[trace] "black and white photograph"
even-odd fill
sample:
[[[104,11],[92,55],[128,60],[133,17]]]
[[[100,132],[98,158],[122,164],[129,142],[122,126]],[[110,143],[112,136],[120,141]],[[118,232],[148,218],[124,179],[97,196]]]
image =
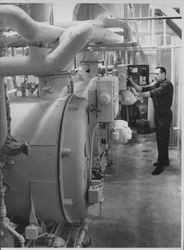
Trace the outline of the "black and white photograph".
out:
[[[184,0],[149,0],[118,0],[83,0],[0,0],[0,187],[1,241],[0,245],[3,250],[25,248],[105,248],[137,250],[184,250],[184,196],[183,192],[184,142],[184,47],[183,39],[184,25]]]

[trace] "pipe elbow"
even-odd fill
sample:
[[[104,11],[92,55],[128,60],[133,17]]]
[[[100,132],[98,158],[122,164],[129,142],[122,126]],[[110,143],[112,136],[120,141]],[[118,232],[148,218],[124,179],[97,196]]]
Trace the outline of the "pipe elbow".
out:
[[[38,22],[34,20],[25,12],[20,8],[15,6],[9,5],[3,5],[5,6],[0,6],[0,27],[5,28],[11,28],[21,35],[21,36],[30,41],[52,41],[60,37],[64,29],[59,27],[54,26],[44,23]]]
[[[133,32],[131,26],[126,22],[122,20],[112,18],[104,16],[102,16],[95,19],[95,23],[98,27],[99,26],[106,28],[111,28],[115,27],[122,28],[126,34],[126,38],[128,41],[132,41],[133,39],[133,34],[132,34]]]
[[[4,28],[11,28],[16,31],[27,40],[34,40],[34,39],[36,32],[35,32],[37,28],[36,26],[36,22],[20,8],[15,6],[9,5],[3,5],[5,6],[0,6],[0,17],[1,15],[0,22],[0,26]]]
[[[57,70],[55,69],[63,68],[71,61],[73,57],[85,47],[88,42],[92,39],[94,31],[93,29],[93,25],[88,23],[84,23],[82,24],[77,26],[73,26],[64,31],[59,40],[59,46],[51,53],[47,55],[45,59],[46,65],[50,65],[47,67],[52,70]]]

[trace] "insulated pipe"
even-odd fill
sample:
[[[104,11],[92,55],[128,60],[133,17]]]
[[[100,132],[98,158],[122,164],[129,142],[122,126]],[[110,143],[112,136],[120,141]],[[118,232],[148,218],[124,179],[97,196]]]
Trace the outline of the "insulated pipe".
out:
[[[65,29],[44,23],[39,22],[35,21],[27,14],[20,8],[15,6],[9,5],[2,5],[4,6],[0,6],[0,28],[10,28],[16,31],[26,39],[30,41],[53,41],[59,38]]]
[[[122,20],[118,19],[109,18],[105,17],[107,18],[103,18],[96,20],[96,22],[98,21],[97,25],[99,25],[106,28],[112,28],[114,27],[119,28],[123,28],[126,33],[126,36],[127,42],[132,42],[133,40],[133,35],[130,25],[126,22]]]
[[[20,247],[23,248],[25,247],[25,241],[24,237],[20,234],[13,228],[12,228],[10,224],[8,223],[9,224],[5,225],[5,227],[12,235],[13,233],[13,237],[14,235],[18,240],[20,244]]]
[[[15,30],[26,39],[30,41],[51,41],[55,40],[61,36],[65,29],[72,25],[73,26],[82,24],[85,21],[75,21],[67,23],[60,24],[61,27],[51,25],[35,21],[20,8],[10,5],[4,5],[0,7],[0,28],[11,28]],[[85,22],[106,28],[119,27],[127,30],[128,37],[128,41],[132,41],[132,33],[129,25],[125,22],[121,20],[117,20],[112,18],[101,17],[94,20],[86,20]]]
[[[75,248],[79,248],[82,247],[82,243],[84,239],[86,233],[88,229],[90,221],[86,219],[84,222],[83,226],[80,232],[79,237],[78,237],[74,246]]]
[[[123,14],[124,16],[124,5],[126,5],[122,3],[118,3],[114,2],[116,3],[106,3],[102,4],[104,3],[99,4],[105,11],[106,12],[112,15],[114,16],[112,17],[119,18],[121,17],[121,19]]]
[[[115,28],[113,27],[120,28],[124,28],[122,29],[126,30],[127,39],[128,41],[132,41],[133,40],[133,36],[132,31],[129,24],[123,20],[106,17],[102,17],[104,16],[98,18],[94,20],[86,20],[87,23],[89,23],[106,28]],[[73,21],[69,22],[63,23],[58,23],[57,25],[63,28],[67,28],[71,26],[74,26],[82,24],[85,21]]]
[[[26,74],[31,75],[40,75],[51,74],[55,73],[59,70],[64,69],[77,53],[83,49],[87,43],[92,42],[118,42],[118,43],[122,42],[122,37],[101,27],[84,22],[84,23],[78,26],[71,27],[64,31],[59,40],[59,44],[57,48],[49,54],[35,58],[27,57],[11,57],[13,58],[8,57],[0,58],[0,74],[3,76],[22,75]]]
[[[124,16],[125,12],[124,13],[125,6],[128,4],[116,4],[112,3],[114,4],[100,4],[100,6],[104,8],[106,12],[107,12],[112,15],[115,19],[116,23],[117,26],[112,26],[115,27],[123,28],[125,30],[126,36],[126,40],[128,41],[132,41],[133,39],[132,29],[131,28],[130,23],[127,23],[127,19],[125,15]],[[105,21],[106,25],[110,25],[109,24],[111,21],[111,19]],[[120,18],[122,19],[122,15],[124,15],[123,18],[124,20],[120,20]]]

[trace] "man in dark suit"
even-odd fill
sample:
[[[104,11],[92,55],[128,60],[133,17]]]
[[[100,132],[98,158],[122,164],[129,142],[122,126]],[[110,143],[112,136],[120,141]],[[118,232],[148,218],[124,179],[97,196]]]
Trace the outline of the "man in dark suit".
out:
[[[157,175],[163,172],[165,166],[169,166],[169,156],[168,151],[169,139],[169,135],[172,118],[172,113],[171,109],[173,96],[173,86],[171,82],[166,78],[166,69],[160,66],[155,68],[155,73],[154,71],[156,83],[152,85],[140,86],[133,81],[131,77],[128,78],[131,84],[142,97],[151,97],[153,101],[154,109],[154,115],[155,127],[158,155],[157,161],[153,165],[156,167],[152,173],[152,175]]]

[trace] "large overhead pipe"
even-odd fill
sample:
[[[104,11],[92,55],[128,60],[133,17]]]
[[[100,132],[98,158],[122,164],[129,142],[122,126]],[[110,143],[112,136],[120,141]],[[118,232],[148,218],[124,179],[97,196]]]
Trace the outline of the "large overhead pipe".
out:
[[[126,35],[126,39],[128,42],[132,42],[133,40],[133,33],[130,25],[126,22],[122,20],[118,19],[111,18],[105,17],[106,18],[103,17],[99,18],[95,20],[97,24],[105,28],[111,28],[115,27],[117,28],[121,28],[125,31]]]
[[[46,55],[35,57],[17,57],[12,58],[8,57],[0,58],[0,73],[2,76],[23,75],[27,74],[30,75],[39,75],[52,74],[57,72],[65,68],[75,55],[83,49],[87,43],[92,42],[107,42],[114,43],[112,42],[121,43],[122,41],[122,36],[119,35],[107,30],[104,28],[93,24],[88,22],[83,22],[81,25],[75,26],[70,27],[63,32],[59,39],[59,45],[50,53]],[[15,21],[14,28],[16,30],[24,37],[28,38],[27,34],[28,24],[32,19],[28,15],[24,15],[24,21],[21,25],[19,18],[17,22],[14,15],[12,13],[13,17],[9,16],[9,17],[12,22]],[[45,39],[49,36],[47,27],[43,27],[41,38]],[[37,33],[37,31],[40,27],[40,24],[38,24],[38,28],[34,21],[34,26],[33,24],[31,33]],[[7,16],[3,14],[0,19],[4,26],[5,27]],[[11,26],[10,21],[8,21],[8,27]],[[3,12],[0,6],[0,13],[4,13]],[[2,16],[5,18],[3,20]]]
[[[0,6],[0,28],[11,28],[16,31],[20,34],[26,39],[30,41],[52,41],[60,37],[64,30],[69,27],[83,24],[85,21],[73,21],[59,24],[56,26],[50,25],[42,22],[38,22],[34,20],[21,9],[15,6],[9,5]],[[119,27],[127,30],[130,35],[128,41],[132,41],[131,37],[132,38],[130,26],[122,20],[101,16],[94,20],[86,20],[85,22],[91,24],[102,27],[106,28]]]
[[[127,35],[127,40],[131,42],[132,42],[133,38],[133,33],[129,24],[126,22],[122,20],[108,17],[100,16],[99,17],[93,20],[86,20],[87,23],[90,23],[95,25],[98,26],[106,28],[112,28],[116,27],[117,28],[121,28],[125,30]],[[57,25],[63,28],[67,28],[71,26],[75,26],[84,23],[84,21],[69,21],[71,22],[58,23]]]
[[[20,8],[12,5],[4,5],[0,6],[0,28],[9,28],[15,30],[20,34],[26,39],[30,41],[53,41],[60,37],[64,30],[63,28],[54,26],[49,24],[35,21],[27,14]]]
[[[119,4],[115,3],[111,4],[103,4],[103,3],[99,5],[104,8],[106,12],[107,12],[115,18],[117,22],[117,27],[122,28],[124,29],[126,36],[126,41],[132,41],[133,37],[132,26],[133,24],[135,28],[135,23],[133,23],[127,22],[127,16],[125,16],[125,8],[127,8],[127,4]],[[121,20],[122,18],[122,14],[123,16],[123,20]],[[126,12],[127,14],[127,11]]]

